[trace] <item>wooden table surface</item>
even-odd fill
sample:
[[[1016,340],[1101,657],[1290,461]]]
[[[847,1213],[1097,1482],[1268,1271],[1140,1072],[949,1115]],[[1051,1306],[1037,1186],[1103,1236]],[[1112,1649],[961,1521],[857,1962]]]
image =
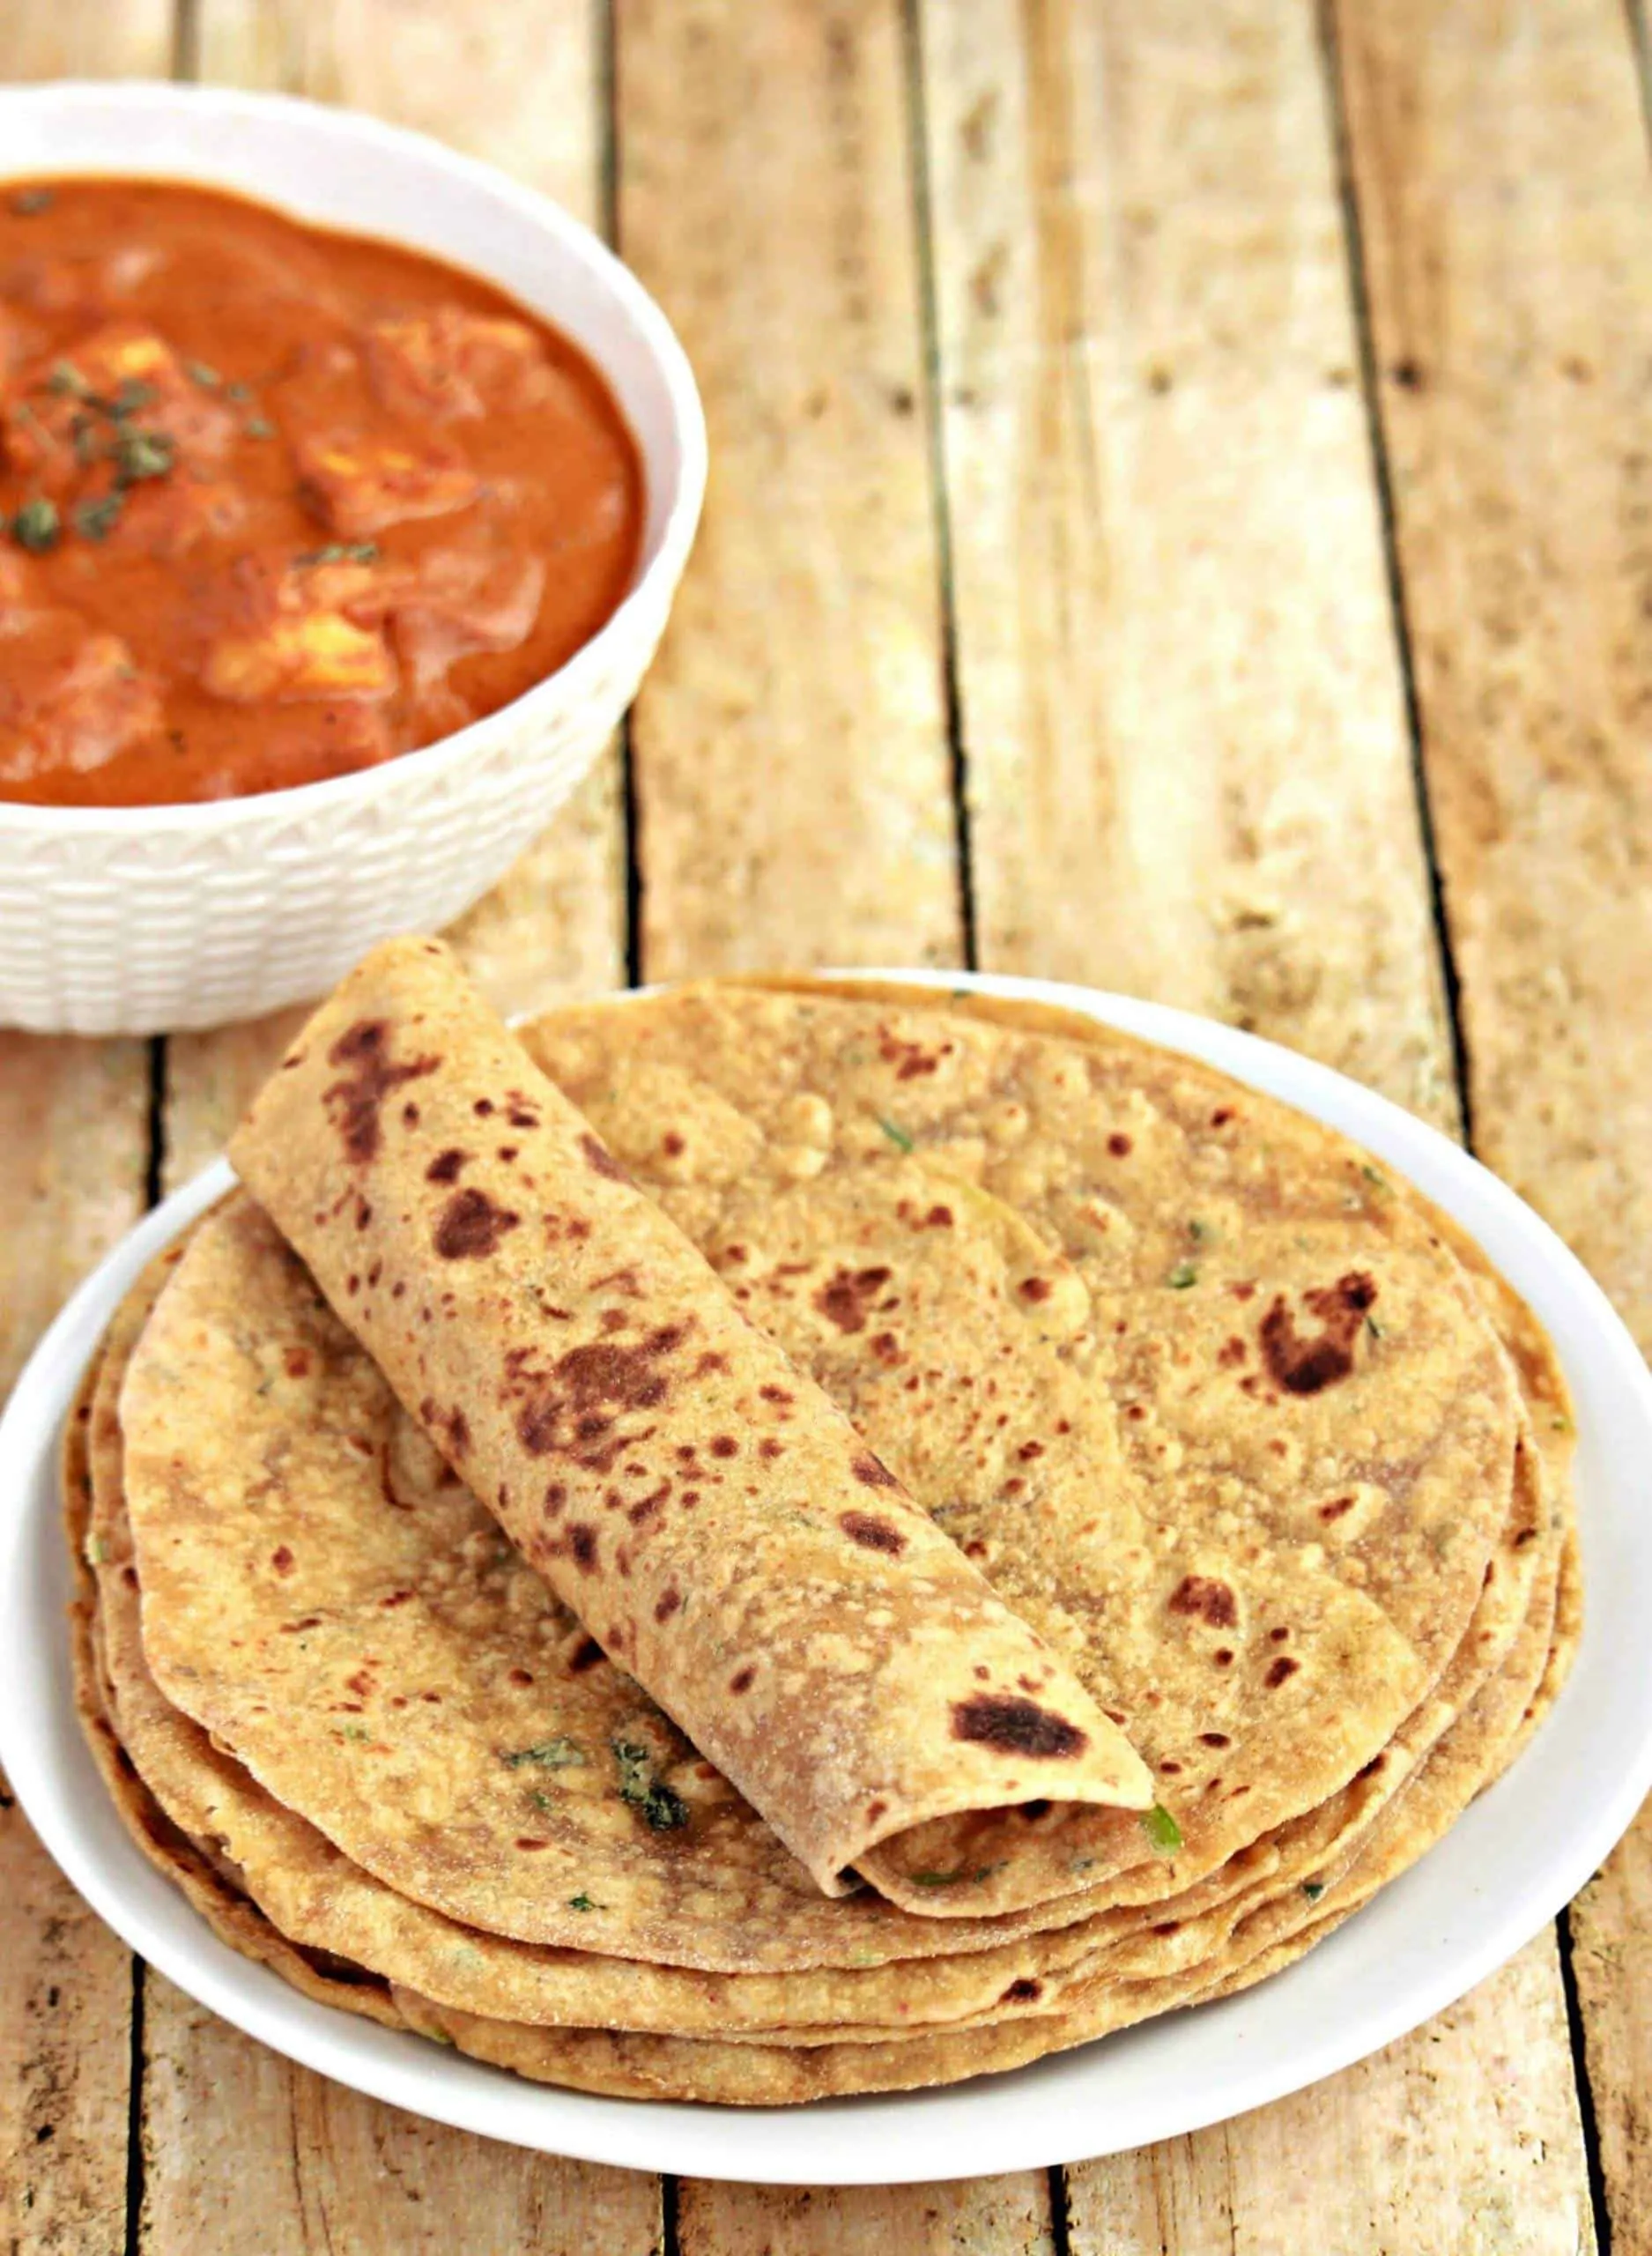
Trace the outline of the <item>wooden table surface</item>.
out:
[[[715,464],[706,522],[667,643],[619,746],[542,842],[459,930],[468,960],[506,1006],[730,966],[966,962],[1093,982],[1204,1011],[1307,1050],[1460,1133],[1567,1234],[1646,1342],[1652,1338],[1652,187],[1640,81],[1644,23],[1615,0],[5,0],[0,78],[144,74],[300,91],[422,126],[539,184],[609,234],[676,321],[705,390]],[[1645,1817],[1564,1918],[1454,2010],[1330,2083],[1211,2131],[1063,2172],[848,2193],[666,2181],[525,2154],[415,2120],[289,2066],[144,1970],[70,1892],[0,1796],[0,2249],[104,2256],[1097,2256],[1652,2250],[1652,1832]],[[70,1284],[155,1197],[213,1154],[283,1030],[270,1023],[152,1044],[0,1036],[0,1372],[8,1379]]]

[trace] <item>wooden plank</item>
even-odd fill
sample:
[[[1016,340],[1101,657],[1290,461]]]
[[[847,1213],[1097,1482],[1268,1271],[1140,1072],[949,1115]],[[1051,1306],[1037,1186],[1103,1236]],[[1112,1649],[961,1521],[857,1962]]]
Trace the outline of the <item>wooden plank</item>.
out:
[[[123,2249],[132,1961],[123,1946],[82,1904],[46,1856],[0,1780],[0,1898],[6,1906],[0,1959],[0,2245],[19,2256],[101,2256]],[[0,1398],[66,1293],[143,1209],[148,1151],[148,1074],[145,1045],[135,1042],[82,1043],[0,1032]],[[114,19],[93,0],[13,0],[0,17],[0,78],[14,81],[136,70],[164,75],[172,39],[170,0],[136,0]]]
[[[961,934],[937,610],[937,558],[922,404],[922,351],[899,9],[894,0],[783,0],[745,11],[694,0],[639,0],[618,17],[620,244],[678,324],[706,396],[713,466],[705,525],[666,646],[636,709],[633,739],[641,819],[644,961],[650,976],[778,963],[955,961]]]
[[[1478,1139],[1483,1155],[1555,1221],[1652,1347],[1652,1182],[1642,1159],[1652,1132],[1652,1027],[1643,1002],[1652,961],[1652,900],[1643,873],[1652,839],[1652,774],[1643,755],[1652,660],[1646,628],[1652,501],[1652,410],[1643,377],[1652,343],[1652,255],[1647,152],[1628,32],[1614,0],[1556,0],[1544,6],[1385,2],[1340,17],[1348,119],[1429,783],[1463,999]]]
[[[556,2161],[446,2129],[297,2070],[152,1976],[150,1980],[144,2123],[146,2163],[140,2246],[226,2256],[453,2256],[461,2250],[500,2256],[652,2256],[658,2246],[658,2181],[642,2174]]]
[[[1441,1006],[1311,11],[1245,0],[1169,0],[1151,11],[974,0],[922,11],[940,370],[957,641],[982,961],[1145,992],[1259,1029],[1332,1061],[1438,1121],[1454,1117]]]
[[[1297,2256],[1305,2250],[1392,2252],[1392,2256],[1425,2256],[1425,2251],[1500,2251],[1510,2256],[1582,2256],[1595,2245],[1576,2111],[1557,2080],[1529,2072],[1533,2059],[1567,2049],[1565,2017],[1546,1936],[1414,2037],[1306,2092],[1195,2138],[1165,2142],[1127,2170],[1093,2165],[1070,2173],[1070,2237],[1073,2256],[1157,2256],[1169,2249],[1178,2256]]]
[[[469,2247],[642,2256],[657,2245],[662,2200],[657,2178],[567,2163],[433,2126],[329,2083],[255,2044],[156,1978],[147,2000],[141,2246],[152,2256],[211,2246],[216,2255],[292,2256],[312,2250],[405,2256]],[[201,0],[192,63],[206,79],[307,93],[393,116],[510,166],[589,219],[597,218],[604,136],[595,15],[582,0],[515,0],[466,17],[448,7],[367,0],[346,10],[297,0]],[[507,1010],[623,983],[626,950],[623,834],[615,760],[610,754],[545,835],[454,933],[491,996]],[[168,1043],[165,1122],[167,1180],[184,1180],[217,1151],[300,1013]]]
[[[678,2242],[683,2256],[863,2256],[863,2251],[889,2256],[1048,2256],[1052,2247],[1048,2178],[1041,2173],[914,2186],[780,2191],[699,2181],[684,2183],[679,2203]]]
[[[1242,0],[1124,11],[975,0],[923,11],[924,92],[959,694],[982,961],[1085,978],[1196,1007],[1320,1055],[1450,1128],[1456,1106],[1368,444],[1327,108],[1311,11]],[[1439,2191],[1425,2141],[1394,2138],[1444,2051],[1455,2064],[1448,2169],[1463,2201],[1520,2185],[1548,2216],[1586,2214],[1586,2178],[1554,1945],[1547,1938],[1461,2010],[1317,2093],[1171,2146],[1070,2171],[1072,2256],[1165,2246],[1295,2248],[1292,2194],[1345,2205],[1339,2250],[1459,2245],[1419,2225]],[[1506,2058],[1518,2051],[1530,2115],[1493,2103]]]
[[[1545,6],[1384,2],[1337,11],[1342,74],[1429,786],[1463,1001],[1477,1140],[1484,1156],[1548,1215],[1598,1275],[1645,1346],[1652,1345],[1652,1030],[1644,1003],[1652,961],[1652,777],[1644,753],[1652,659],[1647,635],[1652,421],[1643,376],[1652,351],[1652,252],[1646,140],[1629,27],[1613,0],[1546,0]],[[1652,1981],[1643,1912],[1652,1896],[1652,1819],[1647,1813],[1572,1911],[1574,1964],[1614,2245],[1652,2245],[1652,2139],[1643,2096],[1652,2081]]]

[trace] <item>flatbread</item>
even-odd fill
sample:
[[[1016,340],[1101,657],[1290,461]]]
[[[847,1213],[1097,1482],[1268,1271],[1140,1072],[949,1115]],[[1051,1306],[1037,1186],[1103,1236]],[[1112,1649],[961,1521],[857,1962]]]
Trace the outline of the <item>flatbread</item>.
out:
[[[241,1175],[424,1430],[552,1587],[766,1819],[827,1894],[843,1893],[878,1845],[919,1829],[929,1857],[958,1853],[957,1828],[996,1885],[977,1909],[1012,1910],[1074,1889],[1073,1861],[1088,1848],[1140,1862],[1148,1850],[1128,1814],[1152,1807],[1152,1778],[1120,1730],[909,1496],[832,1401],[759,1330],[661,1208],[632,1184],[561,1093],[536,1070],[440,943],[396,940],[375,949],[307,1024],[231,1143]],[[226,1343],[195,1314],[187,1280],[174,1290],[129,1380],[130,1485],[141,1548],[151,1481],[164,1487],[180,1455],[168,1413],[190,1358],[193,1400],[220,1383],[211,1359]],[[160,1561],[152,1641],[158,1675],[245,1728],[236,1699],[169,1625]],[[169,1504],[175,1533],[196,1496],[187,1478]],[[906,1886],[908,1909],[928,1910],[924,1890]]]

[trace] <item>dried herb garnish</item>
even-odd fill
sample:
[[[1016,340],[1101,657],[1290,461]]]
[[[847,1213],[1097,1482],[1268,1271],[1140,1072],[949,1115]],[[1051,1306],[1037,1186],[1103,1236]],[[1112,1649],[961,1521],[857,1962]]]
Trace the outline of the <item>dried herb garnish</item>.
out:
[[[174,465],[177,442],[167,434],[122,425],[115,436],[113,453],[120,481],[124,485],[166,476]]]
[[[54,550],[61,537],[61,519],[56,504],[45,497],[34,497],[20,506],[12,520],[11,535],[17,545],[32,553],[43,554]]]
[[[209,364],[197,360],[189,360],[184,363],[185,373],[193,382],[204,389],[217,389],[224,382],[219,372]]]
[[[236,381],[229,382],[225,388],[225,396],[227,400],[238,404],[247,402],[253,397],[251,387],[244,382]]]
[[[1173,1289],[1186,1289],[1197,1282],[1198,1272],[1195,1264],[1184,1260],[1174,1266],[1167,1274],[1166,1282]]]
[[[85,379],[70,360],[63,360],[55,364],[45,382],[48,391],[57,397],[85,397],[91,390]]]
[[[245,435],[255,440],[267,439],[275,435],[275,427],[266,417],[255,416],[248,419],[243,427]]]
[[[118,521],[124,504],[124,496],[118,489],[99,499],[82,501],[73,509],[72,519],[75,530],[84,537],[95,542],[105,539]]]
[[[678,1829],[688,1823],[688,1809],[675,1790],[653,1777],[653,1759],[648,1747],[633,1742],[615,1740],[611,1746],[619,1769],[619,1793],[622,1800],[638,1810],[653,1830]]]
[[[1325,1891],[1325,1883],[1318,1881],[1309,1881],[1301,1883],[1301,1893],[1311,1903],[1315,1903]]]
[[[300,554],[294,560],[296,567],[302,568],[343,562],[353,562],[368,566],[380,560],[381,551],[378,543],[370,540],[355,543],[332,543],[317,549]]]
[[[35,216],[50,210],[56,201],[56,190],[42,186],[20,189],[13,193],[8,200],[8,207],[14,215],[23,217]]]
[[[908,1132],[893,1122],[882,1116],[878,1116],[878,1125],[887,1138],[903,1153],[911,1154],[915,1148],[915,1139]]]
[[[591,1911],[599,1908],[587,1892],[582,1891],[567,1899],[568,1908],[582,1912]]]
[[[531,1765],[552,1770],[585,1766],[587,1756],[572,1740],[561,1737],[503,1755],[500,1759],[507,1768],[518,1769]]]
[[[122,382],[108,405],[108,412],[117,419],[126,419],[153,403],[157,397],[155,386],[143,379],[129,378]]]

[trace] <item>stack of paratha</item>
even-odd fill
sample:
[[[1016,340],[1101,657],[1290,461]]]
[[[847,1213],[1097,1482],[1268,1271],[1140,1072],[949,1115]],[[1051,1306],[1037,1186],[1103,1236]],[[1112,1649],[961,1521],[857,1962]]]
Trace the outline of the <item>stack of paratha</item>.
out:
[[[962,1607],[992,1699],[1108,1718],[1104,1783],[1088,1805],[1051,1794],[1060,1733],[1026,1726],[1026,1785],[945,1797],[947,1752],[922,1733],[922,1791],[845,1880],[803,1862],[641,1687],[685,1598],[720,1618],[675,1709],[747,1763],[737,1716],[774,1638],[813,1699],[865,1673],[866,1565],[903,1555],[850,1540],[841,1651],[817,1511],[789,1498],[809,1629],[724,1595],[784,1565],[716,1519],[654,1636],[661,1575],[616,1555],[651,1448],[680,1448],[669,1399],[629,1402],[610,1464],[557,1457],[561,1507],[476,1497],[477,1395],[398,1398],[352,1329],[363,1292],[418,1302],[428,1196],[391,1164],[422,1087],[387,1078],[432,1049],[416,1011],[374,1051],[382,1176],[340,1176],[370,1214],[356,1268],[332,1258],[354,1204],[290,1206],[307,1160],[292,1122],[248,1166],[352,1321],[342,1321],[267,1213],[240,1192],[144,1278],[107,1340],[67,1453],[84,1701],[93,1742],[133,1830],[226,1938],[314,1993],[538,2078],[600,2091],[757,2104],[941,2082],[1018,2063],[1258,1978],[1296,1956],[1426,1848],[1513,1755],[1562,1680],[1579,1623],[1565,1389],[1536,1321],[1439,1216],[1345,1140],[1202,1067],[1078,1020],[982,998],[796,983],[707,986],[557,1012],[522,1031],[523,1046],[767,1338],[844,1410],[887,1485],[864,1488],[864,1511],[910,1538],[900,1486],[988,1581],[1017,1631]],[[533,1258],[451,1289],[466,1336],[554,1306],[567,1182],[519,1176],[547,1110],[522,1058],[515,1127],[483,1114],[449,1184],[517,1218],[500,1240]],[[778,1476],[758,1451],[769,1429],[722,1399],[671,1495],[737,1466],[759,1516]],[[820,1799],[900,1731],[880,1655]],[[655,1317],[610,1277],[592,1278],[579,1316],[634,1344]],[[805,1841],[809,1771],[755,1766],[752,1788]],[[574,1614],[578,1551],[544,1556],[587,1508],[598,1532],[600,1601]],[[1025,1629],[1038,1657],[1016,1686],[994,1641]],[[917,1632],[892,1601],[889,1648]]]

